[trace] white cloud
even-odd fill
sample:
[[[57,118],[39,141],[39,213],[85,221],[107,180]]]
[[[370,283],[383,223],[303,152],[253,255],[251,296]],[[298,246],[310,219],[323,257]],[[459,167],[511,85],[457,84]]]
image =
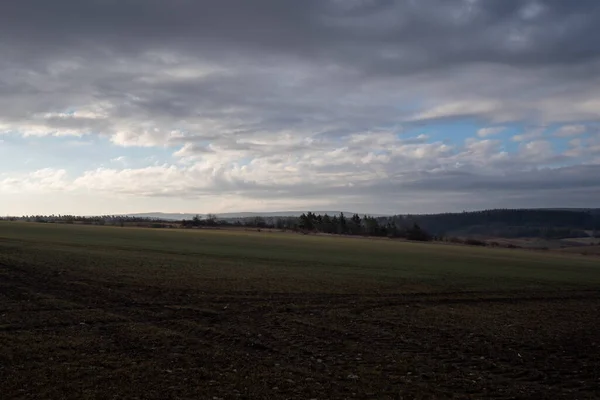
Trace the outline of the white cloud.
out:
[[[514,135],[512,138],[513,141],[520,142],[524,142],[536,139],[543,137],[545,130],[546,132],[546,127],[535,127],[537,128],[532,128],[527,130],[523,133],[522,134]]]
[[[109,162],[117,164],[126,165],[128,164],[128,157],[124,156],[120,156],[109,160],[111,161]]]
[[[502,132],[507,128],[503,127],[485,127],[487,128],[482,128],[477,131],[477,135],[481,137],[486,137],[490,136],[495,135]]]
[[[454,101],[439,105],[433,107],[422,111],[418,113],[409,119],[414,121],[431,120],[458,117],[467,117],[481,115],[491,116],[494,112],[500,108],[500,104],[496,101],[491,99],[478,99],[476,100],[468,100]]]
[[[10,176],[0,180],[0,192],[9,193],[46,193],[56,191],[67,191],[71,189],[67,176],[65,169],[57,169],[45,168],[26,174],[18,174],[15,176]]]
[[[584,125],[566,125],[561,127],[556,131],[554,132],[554,136],[559,137],[569,137],[578,136],[583,134],[587,131],[587,127]]]
[[[353,135],[353,139],[344,141],[342,146],[334,139],[322,142],[312,151],[295,153],[289,150],[297,144],[293,143],[279,152],[271,150],[285,144],[262,144],[269,147],[269,154],[262,154],[263,148],[248,147],[241,150],[224,150],[216,152],[192,152],[193,157],[181,163],[155,165],[142,168],[94,168],[68,180],[64,170],[38,170],[20,179],[4,179],[2,189],[17,187],[25,191],[64,190],[114,194],[138,197],[180,197],[189,198],[214,194],[242,194],[252,197],[267,198],[276,192],[281,199],[291,199],[311,192],[324,197],[340,188],[346,193],[353,187],[354,196],[367,199],[377,193],[364,192],[362,188],[389,183],[393,186],[401,185],[405,179],[433,173],[478,171],[482,174],[512,173],[528,168],[534,161],[541,165],[556,156],[550,143],[542,140],[523,143],[518,153],[510,154],[504,151],[500,140],[468,138],[463,146],[455,147],[441,142],[421,143],[383,132],[373,136]],[[124,163],[127,159],[123,156],[110,160],[114,163]],[[187,144],[177,154],[185,156]]]
[[[59,136],[83,136],[85,132],[80,128],[59,128],[51,126],[41,122],[39,123],[32,122],[26,123],[8,123],[0,121],[0,134],[7,134],[14,133],[19,134],[25,137]]]
[[[519,148],[519,154],[524,161],[531,162],[546,162],[555,155],[552,145],[549,141],[541,140],[536,140],[526,143],[522,143]]]

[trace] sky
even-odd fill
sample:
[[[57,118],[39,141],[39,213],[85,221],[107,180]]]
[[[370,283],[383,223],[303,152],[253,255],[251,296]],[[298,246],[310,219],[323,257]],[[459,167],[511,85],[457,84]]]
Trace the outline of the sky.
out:
[[[211,0],[21,0],[0,2],[0,215],[61,214],[103,214],[145,212],[215,212],[303,210],[344,210],[376,214],[449,212],[492,208],[600,207],[600,2],[596,0]]]

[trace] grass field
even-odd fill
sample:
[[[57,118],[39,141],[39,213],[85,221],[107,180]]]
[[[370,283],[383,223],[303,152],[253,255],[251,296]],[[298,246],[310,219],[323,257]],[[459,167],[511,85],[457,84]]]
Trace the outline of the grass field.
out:
[[[401,242],[390,240],[313,236],[284,233],[211,230],[148,229],[0,222],[0,392],[3,398],[201,398],[290,399],[331,398],[522,398],[549,399],[598,398],[600,387],[600,258],[563,253]]]

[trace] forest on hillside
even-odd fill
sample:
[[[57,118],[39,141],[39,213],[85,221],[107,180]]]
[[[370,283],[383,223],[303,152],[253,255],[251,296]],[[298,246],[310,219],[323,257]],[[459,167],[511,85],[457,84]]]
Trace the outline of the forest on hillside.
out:
[[[304,233],[317,233],[405,238],[412,240],[440,240],[450,237],[466,237],[533,238],[559,239],[591,236],[596,237],[600,236],[600,214],[595,210],[562,210],[496,209],[471,212],[418,215],[397,215],[384,217],[354,214],[348,215],[341,213],[336,215],[305,213],[299,216],[281,217],[265,217],[257,216],[241,218],[221,218],[213,214],[202,216],[198,215],[190,219],[179,221],[169,221],[156,218],[150,218],[109,215],[91,217],[68,215],[37,215],[18,217],[3,217],[4,220],[21,220],[30,222],[126,226],[143,226],[157,228],[196,228],[239,227],[286,230]]]
[[[322,215],[309,212],[297,217],[274,217],[270,218],[256,217],[222,220],[210,215],[206,218],[198,218],[181,222],[185,227],[226,225],[230,224],[242,226],[300,231],[305,233],[316,232],[335,234],[375,236],[402,237],[419,240],[439,239],[448,236],[459,236],[468,237],[479,236],[513,238],[522,237],[539,237],[553,239],[594,236],[600,233],[600,215],[592,211],[577,211],[555,210],[498,209],[472,212],[419,215],[398,215],[386,217],[373,217],[366,215]]]

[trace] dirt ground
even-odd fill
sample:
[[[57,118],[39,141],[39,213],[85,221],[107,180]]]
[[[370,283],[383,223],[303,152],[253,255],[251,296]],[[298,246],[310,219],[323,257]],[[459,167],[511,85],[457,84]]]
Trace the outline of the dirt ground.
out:
[[[23,398],[66,399],[368,399],[485,398],[510,399],[600,399],[600,291],[565,291],[418,293],[408,295],[296,294],[173,289],[90,277],[86,279],[64,272],[24,266],[0,265],[0,390],[3,399]]]

